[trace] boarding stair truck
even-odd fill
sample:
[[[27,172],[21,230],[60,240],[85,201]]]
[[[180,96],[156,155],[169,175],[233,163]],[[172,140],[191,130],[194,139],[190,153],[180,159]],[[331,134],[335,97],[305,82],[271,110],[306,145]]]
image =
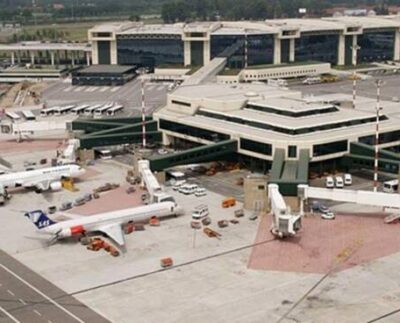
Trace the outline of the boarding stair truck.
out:
[[[146,188],[148,192],[149,196],[149,203],[159,203],[169,201],[176,203],[175,199],[170,195],[164,192],[156,177],[154,175],[150,169],[150,164],[148,160],[138,160],[138,168],[139,174],[141,178],[141,186]]]
[[[279,186],[276,184],[268,184],[268,198],[270,205],[272,216],[271,233],[275,236],[279,238],[283,238],[295,236],[301,227],[301,215],[292,213],[289,206],[287,206],[283,197],[279,191]]]

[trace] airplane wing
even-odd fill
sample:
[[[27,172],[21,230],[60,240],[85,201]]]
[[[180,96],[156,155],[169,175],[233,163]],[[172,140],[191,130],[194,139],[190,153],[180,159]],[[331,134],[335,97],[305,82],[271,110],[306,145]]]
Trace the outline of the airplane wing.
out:
[[[100,231],[104,233],[110,238],[114,240],[119,246],[124,246],[125,244],[125,240],[123,232],[120,224],[115,224],[113,225],[101,226],[95,229],[98,231]]]
[[[49,189],[50,185],[50,180],[44,179],[46,180],[42,180],[38,179],[36,182],[36,180],[28,182],[23,183],[23,186],[26,188],[33,188],[33,187],[41,191],[45,191]]]

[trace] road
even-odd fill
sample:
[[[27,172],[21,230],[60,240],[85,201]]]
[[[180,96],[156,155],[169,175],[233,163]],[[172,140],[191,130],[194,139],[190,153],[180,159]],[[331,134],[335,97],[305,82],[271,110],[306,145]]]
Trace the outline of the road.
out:
[[[323,95],[333,93],[339,93],[352,94],[352,86],[353,82],[349,80],[345,80],[334,83],[319,84],[309,85],[298,85],[288,86],[292,89],[302,91],[303,94]],[[399,75],[382,75],[378,77],[384,82],[381,88],[381,99],[391,101],[395,97],[399,97],[398,89],[400,84],[400,79]],[[357,94],[361,96],[372,98],[376,98],[376,86],[375,81],[379,78],[374,76],[370,79],[361,81],[357,81]]]
[[[70,323],[96,322],[103,323],[110,322],[71,296],[68,295],[63,291],[13,258],[0,249],[0,322],[9,323],[44,323]]]

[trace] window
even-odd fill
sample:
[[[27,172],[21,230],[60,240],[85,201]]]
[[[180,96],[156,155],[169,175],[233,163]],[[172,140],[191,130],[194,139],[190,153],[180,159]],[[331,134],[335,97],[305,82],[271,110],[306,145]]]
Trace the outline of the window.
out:
[[[215,142],[226,140],[230,139],[230,136],[222,133],[217,132],[190,126],[166,120],[160,119],[160,129],[168,130],[182,134],[199,138]]]
[[[398,131],[394,131],[382,133],[379,134],[379,144],[383,144],[396,141],[400,141],[400,130],[396,130]],[[364,136],[359,138],[359,142],[362,143],[370,145],[375,145],[375,135],[371,135],[367,136]]]
[[[295,146],[289,145],[288,148],[288,157],[291,158],[296,158],[297,156],[297,146]]]
[[[186,102],[174,100],[170,101],[174,104],[185,106],[190,107],[191,105],[191,104]]]
[[[240,148],[246,150],[266,155],[272,155],[272,145],[267,143],[261,143],[256,141],[245,139],[240,139]]]
[[[339,141],[323,144],[314,145],[313,148],[313,157],[315,157],[342,152],[346,152],[348,148],[348,141],[346,140],[341,140],[343,141]]]

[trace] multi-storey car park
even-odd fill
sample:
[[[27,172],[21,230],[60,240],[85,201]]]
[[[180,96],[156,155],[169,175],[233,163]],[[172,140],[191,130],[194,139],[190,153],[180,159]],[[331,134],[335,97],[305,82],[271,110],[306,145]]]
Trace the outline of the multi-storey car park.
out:
[[[348,65],[376,61],[400,59],[400,16],[375,16],[373,17],[335,17],[316,19],[282,19],[259,21],[228,21],[181,23],[158,25],[146,25],[134,22],[102,24],[89,30],[88,36],[92,46],[93,64],[114,64],[143,65],[152,67],[169,65],[196,66],[205,65],[216,57],[228,57],[227,66],[231,68],[241,68],[254,66],[313,61],[325,62],[335,65]]]

